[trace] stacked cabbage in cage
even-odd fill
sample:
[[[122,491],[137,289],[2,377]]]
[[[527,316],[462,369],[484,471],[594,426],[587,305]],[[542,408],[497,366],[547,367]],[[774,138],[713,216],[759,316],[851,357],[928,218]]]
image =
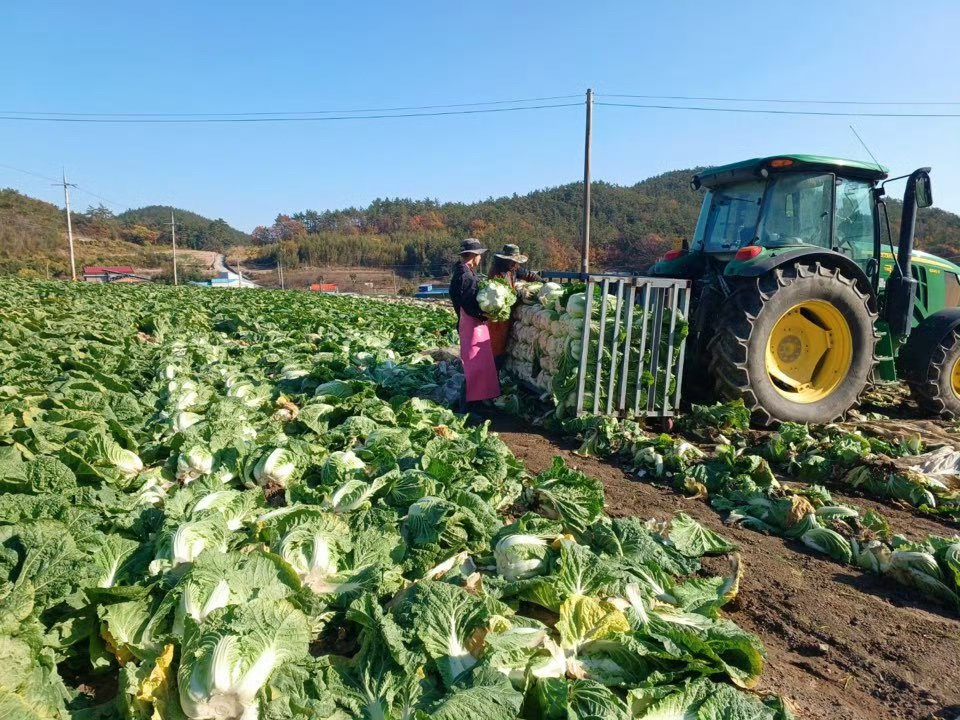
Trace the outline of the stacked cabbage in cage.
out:
[[[507,369],[527,384],[538,390],[544,398],[555,402],[559,418],[575,413],[586,312],[586,288],[583,284],[563,286],[556,283],[517,283],[518,302],[513,311],[514,322],[508,347]],[[616,296],[602,293],[598,287],[594,292],[585,375],[584,409],[593,409],[598,368],[600,375],[598,406],[602,411],[606,407],[613,356],[611,349],[616,334],[618,353],[613,392],[614,406],[619,398],[624,364],[623,351],[627,330],[627,307],[624,301],[618,323],[616,311]],[[633,314],[626,386],[628,406],[636,399],[639,385],[643,407],[647,406],[645,392],[656,381],[650,370],[653,346],[649,339],[646,344],[641,373],[640,341],[646,321],[648,338],[652,338],[653,315],[645,315],[637,308]],[[661,402],[665,384],[667,364],[671,365],[671,393],[675,388],[676,366],[680,356],[677,348],[687,332],[686,320],[678,314],[673,336],[673,349],[670,351],[670,313],[664,312],[658,364],[662,371],[656,379],[657,387],[655,403]],[[602,352],[598,347],[604,301],[606,305]]]

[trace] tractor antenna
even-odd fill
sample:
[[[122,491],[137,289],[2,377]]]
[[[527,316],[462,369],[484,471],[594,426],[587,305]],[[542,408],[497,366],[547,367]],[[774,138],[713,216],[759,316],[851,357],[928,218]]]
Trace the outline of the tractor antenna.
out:
[[[880,170],[882,167],[861,137],[857,132],[853,125],[850,125],[849,127],[860,143],[870,156]]]

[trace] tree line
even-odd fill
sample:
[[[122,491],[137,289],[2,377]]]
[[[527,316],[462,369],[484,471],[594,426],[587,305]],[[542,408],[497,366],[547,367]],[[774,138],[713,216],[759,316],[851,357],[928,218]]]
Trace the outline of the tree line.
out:
[[[154,267],[162,263],[170,244],[170,212],[176,213],[178,246],[192,249],[223,250],[231,246],[250,244],[250,236],[230,226],[222,219],[210,219],[188,211],[167,206],[152,206],[116,214],[102,204],[71,213],[77,255],[78,273],[83,264],[133,264],[143,267]],[[64,210],[53,204],[32,198],[12,189],[0,189],[0,274],[14,274],[62,276],[69,273]]]
[[[442,276],[448,272],[462,238],[477,237],[494,250],[507,242],[519,244],[536,268],[574,270],[579,264],[583,187],[575,182],[552,188],[471,203],[441,203],[435,200],[377,199],[367,206],[325,211],[307,210],[277,216],[271,225],[257,227],[250,236],[232,227],[221,219],[210,219],[185,210],[156,205],[115,214],[100,204],[74,214],[74,232],[87,238],[127,243],[123,247],[147,261],[149,256],[170,246],[170,210],[176,214],[178,246],[219,251],[254,243],[262,266],[274,266],[279,258],[287,268],[331,266],[392,267],[409,276]],[[665,173],[630,186],[594,182],[591,233],[591,263],[594,268],[640,271],[693,234],[704,191],[690,190],[689,181],[697,168]],[[0,191],[0,272],[10,273],[24,267],[63,270],[64,210],[9,189]],[[920,210],[917,219],[917,246],[950,259],[960,259],[960,216],[936,208]],[[899,202],[887,199],[895,239],[901,211]],[[118,251],[104,248],[104,263]]]
[[[310,210],[278,216],[272,225],[257,227],[252,234],[253,242],[262,247],[261,260],[274,263],[278,257],[289,267],[329,264],[392,267],[413,273],[438,275],[448,271],[463,237],[476,237],[495,250],[505,243],[519,244],[533,266],[560,270],[575,269],[579,262],[582,214],[582,186],[574,184],[473,203],[441,203],[435,200],[377,199],[366,207],[321,212]],[[690,171],[675,171],[626,187],[598,181],[592,186],[593,204],[591,239],[591,259],[596,266],[638,271],[655,261],[665,251],[679,244],[695,225],[702,194],[689,189]]]
[[[335,265],[393,267],[406,274],[439,276],[447,272],[462,238],[475,236],[493,249],[506,242],[517,243],[531,258],[531,266],[559,270],[574,270],[579,264],[582,215],[582,185],[573,183],[553,188],[473,203],[441,203],[435,200],[377,199],[365,207],[326,211],[307,210],[277,217],[272,225],[257,227],[252,234],[253,243],[261,247],[260,261],[274,264],[278,258],[288,267]],[[592,186],[591,259],[592,267],[641,272],[667,251],[692,237],[704,192],[690,189],[690,180],[698,168],[665,173],[628,187],[598,181]],[[917,246],[950,259],[960,257],[960,216],[930,207],[917,213]],[[895,242],[901,213],[900,201],[886,199]]]

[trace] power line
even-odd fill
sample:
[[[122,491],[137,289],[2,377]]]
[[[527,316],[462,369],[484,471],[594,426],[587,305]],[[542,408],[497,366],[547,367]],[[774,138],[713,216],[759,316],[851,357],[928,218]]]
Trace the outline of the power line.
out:
[[[769,103],[802,104],[847,105],[885,106],[927,106],[960,105],[960,101],[868,101],[846,100],[817,100],[758,98],[727,98],[723,97],[671,96],[624,94],[609,94],[603,93],[600,97],[658,100],[706,101],[721,102],[746,102]]]
[[[354,115],[362,113],[392,113],[460,108],[471,108],[501,105],[514,105],[549,102],[579,98],[579,95],[571,94],[502,100],[386,107],[342,109],[223,112],[132,113],[27,111],[15,110],[0,110],[0,115],[40,117],[93,118],[101,119],[116,118],[196,118],[207,119],[281,116],[286,117],[303,117],[329,115]],[[855,105],[860,106],[951,106],[960,105],[960,101],[879,101],[767,98],[747,98],[681,95],[658,95],[611,93],[605,93],[597,97],[634,99],[795,104]]]
[[[360,113],[386,113],[500,105],[512,105],[573,99],[581,97],[578,95],[562,95],[508,100],[485,101],[466,103],[425,105],[393,107],[302,111],[221,112],[153,113],[88,113],[33,111],[0,110],[0,115],[17,115],[83,117],[109,118],[116,117],[205,117],[289,116],[334,115],[338,114],[349,115]]]
[[[63,181],[49,176],[44,175],[3,163],[0,163],[0,167],[12,170],[38,178],[50,181],[61,186]],[[120,208],[125,207],[122,203],[117,202],[104,197],[74,183],[70,183],[70,186],[87,195],[91,196],[116,207]],[[130,204],[125,206],[132,207]]]
[[[87,195],[91,196],[116,207],[120,208],[125,207],[129,208],[133,206],[132,205],[119,203],[92,192],[80,186],[75,186],[77,190],[82,192]]]
[[[579,102],[468,110],[411,113],[294,117],[290,116],[262,117],[158,118],[108,118],[17,116],[0,115],[0,120],[79,123],[96,124],[165,124],[244,123],[297,122],[310,122],[431,117],[496,113],[582,106]]]
[[[55,178],[48,176],[43,175],[16,167],[9,165],[0,163],[0,167],[6,168],[12,170],[32,176],[59,184],[60,181]]]
[[[383,120],[395,118],[438,117],[449,115],[476,115],[490,113],[514,112],[522,110],[543,110],[551,108],[578,107],[583,103],[559,103],[548,105],[527,105],[523,107],[495,108],[488,108],[481,110],[451,110],[440,112],[423,112],[392,114],[364,115],[331,115],[320,117],[248,117],[172,118],[97,118],[18,116],[0,115],[0,120],[14,120],[42,122],[94,123],[126,124],[131,123],[246,123],[285,122],[319,122],[337,120]]]
[[[305,122],[416,118],[497,113],[573,107],[578,107],[583,103],[571,102],[513,107],[431,112],[389,113],[357,115],[317,116],[228,117],[117,117],[53,117],[0,115],[0,120],[97,124],[181,124]],[[616,107],[753,114],[808,116],[910,118],[960,118],[960,113],[897,113],[850,111],[783,110],[752,108],[741,108],[608,102],[598,101],[596,105]]]
[[[652,104],[615,103],[599,101],[597,105],[613,107],[677,110],[750,114],[763,114],[805,116],[864,117],[909,118],[955,118],[960,117],[960,113],[896,113],[862,112],[813,111],[795,110],[784,110],[749,108],[710,107],[702,106],[687,106]]]

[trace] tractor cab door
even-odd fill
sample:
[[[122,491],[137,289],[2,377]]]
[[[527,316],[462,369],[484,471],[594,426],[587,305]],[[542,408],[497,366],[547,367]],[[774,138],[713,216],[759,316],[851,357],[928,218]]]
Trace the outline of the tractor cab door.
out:
[[[877,230],[876,213],[872,183],[863,181],[837,177],[835,186],[833,249],[852,258],[868,276],[877,271],[879,258],[876,258],[875,239]]]

